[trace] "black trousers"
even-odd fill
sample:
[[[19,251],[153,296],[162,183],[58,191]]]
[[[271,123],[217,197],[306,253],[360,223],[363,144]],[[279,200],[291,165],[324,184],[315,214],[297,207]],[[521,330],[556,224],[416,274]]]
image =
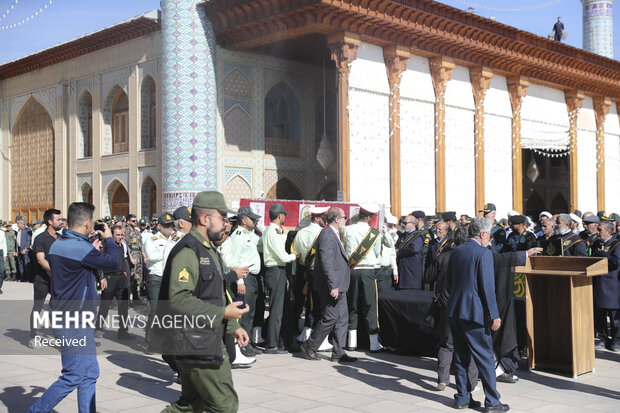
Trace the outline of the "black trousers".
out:
[[[620,341],[620,310],[614,309],[595,308],[594,312],[595,334],[597,338],[602,340],[610,345],[616,341]],[[606,321],[609,316],[610,322]]]
[[[266,346],[270,348],[277,347],[280,335],[286,291],[286,273],[284,268],[280,267],[267,267],[265,275],[265,286],[269,293],[269,315],[267,321],[267,335],[263,334],[266,342]]]
[[[106,320],[113,298],[116,298],[118,303],[119,327],[118,331],[127,332],[128,329],[126,320],[128,316],[129,284],[128,278],[124,275],[114,275],[106,277],[108,284],[106,289],[101,292],[101,300],[96,322],[96,328],[100,330],[104,321],[109,321],[111,320]]]
[[[41,280],[35,279],[34,282],[34,301],[32,310],[30,316],[30,338],[34,338],[37,334],[37,333],[34,327],[34,312],[40,312],[43,308],[44,303],[47,296],[50,292],[50,288],[49,284]]]

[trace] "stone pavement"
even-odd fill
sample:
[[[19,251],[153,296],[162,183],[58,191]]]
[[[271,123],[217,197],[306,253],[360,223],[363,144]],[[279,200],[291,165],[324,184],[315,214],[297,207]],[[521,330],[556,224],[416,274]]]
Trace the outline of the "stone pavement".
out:
[[[241,412],[370,412],[389,413],[417,411],[422,412],[452,411],[454,388],[441,392],[435,391],[436,376],[434,359],[387,354],[373,355],[361,352],[351,352],[361,360],[349,365],[334,364],[326,360],[316,361],[305,360],[298,355],[260,355],[252,368],[233,371],[235,386],[239,394]],[[524,369],[518,372],[521,379],[517,384],[497,383],[503,402],[511,405],[511,412],[616,412],[620,410],[620,354],[597,350],[596,372],[573,378],[536,371],[531,373]],[[141,338],[125,344],[113,343],[116,334],[108,330],[104,336],[106,350],[99,351],[100,377],[97,384],[97,407],[99,412],[159,412],[165,405],[180,395],[180,385],[174,383],[174,375],[158,356],[147,356],[140,351]],[[59,355],[45,355],[35,350],[28,350],[33,355],[0,355],[0,412],[20,413],[25,411],[60,374],[60,359]],[[5,283],[0,300],[31,298],[32,284]],[[19,333],[3,331],[0,343],[13,340],[24,346],[28,338],[27,327]],[[75,412],[77,396],[75,391],[56,407],[56,412]],[[475,392],[475,399],[483,401],[483,392]]]

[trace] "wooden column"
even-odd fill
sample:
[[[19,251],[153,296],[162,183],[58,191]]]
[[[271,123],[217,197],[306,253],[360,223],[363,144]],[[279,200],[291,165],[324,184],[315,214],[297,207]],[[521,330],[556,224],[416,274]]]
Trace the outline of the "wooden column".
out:
[[[338,187],[342,194],[342,201],[346,202],[350,201],[350,138],[348,106],[349,79],[350,67],[351,62],[356,58],[358,48],[361,43],[359,36],[350,33],[340,32],[328,36],[328,44],[331,54],[331,59],[335,62],[338,76]]]
[[[389,127],[390,133],[389,137],[390,153],[390,193],[391,213],[397,217],[401,217],[401,165],[400,142],[400,86],[402,74],[406,69],[408,60],[411,55],[408,48],[397,46],[391,46],[383,48],[384,58],[390,89],[389,114]]]
[[[452,60],[444,57],[434,57],[429,59],[429,63],[435,96],[435,184],[436,212],[444,212],[446,209],[446,190],[445,167],[445,93],[447,84],[451,77],[452,71],[455,65]]]
[[[485,202],[485,167],[484,158],[485,153],[484,104],[484,100],[486,92],[490,86],[490,82],[493,75],[489,68],[480,67],[470,68],[470,78],[475,106],[474,130],[475,166],[475,209],[476,213],[484,208]]]
[[[529,82],[523,77],[516,76],[507,78],[507,83],[512,111],[512,177],[513,209],[519,212],[523,211],[523,184],[521,134],[521,110],[522,100],[526,95]]]
[[[600,97],[594,97],[594,107],[597,129],[596,134],[597,178],[597,207],[599,211],[605,211],[605,130],[604,128],[605,118],[609,111],[611,104],[611,99]]]
[[[578,113],[582,106],[584,97],[586,97],[580,91],[574,90],[565,92],[565,97],[569,118],[569,160],[570,164],[569,171],[570,203],[569,209],[571,212],[578,209],[578,150],[577,139]]]

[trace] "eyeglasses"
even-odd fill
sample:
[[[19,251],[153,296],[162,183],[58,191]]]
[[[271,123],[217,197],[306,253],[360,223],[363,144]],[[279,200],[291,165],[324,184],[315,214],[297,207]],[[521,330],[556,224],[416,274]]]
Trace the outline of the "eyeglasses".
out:
[[[206,216],[211,217],[219,217],[224,223],[228,223],[229,221],[228,217],[217,214],[213,214],[213,215],[206,214]]]
[[[347,220],[347,216],[346,215],[344,216],[339,216],[339,219],[343,219]]]
[[[127,222],[137,222],[137,220],[136,219],[132,219]]]

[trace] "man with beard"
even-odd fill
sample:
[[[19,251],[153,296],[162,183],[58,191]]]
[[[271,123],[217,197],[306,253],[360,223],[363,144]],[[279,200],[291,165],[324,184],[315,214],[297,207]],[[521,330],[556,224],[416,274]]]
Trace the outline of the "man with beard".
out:
[[[221,258],[213,244],[222,240],[224,232],[227,212],[235,213],[227,208],[222,194],[215,191],[202,191],[195,197],[191,213],[192,228],[171,251],[163,274],[159,300],[158,316],[168,314],[190,317],[204,317],[208,315],[211,321],[191,329],[177,329],[172,337],[179,338],[169,342],[181,380],[182,390],[180,399],[165,408],[163,412],[211,411],[236,412],[238,408],[238,397],[233,384],[230,364],[224,344],[227,336],[232,335],[242,347],[248,344],[249,337],[236,321],[250,309],[241,302],[230,302],[227,296]],[[196,347],[188,346],[189,340],[193,340]]]
[[[551,218],[543,218],[541,221],[541,229],[542,233],[537,239],[538,245],[541,246],[543,241],[548,241],[554,236],[555,226],[556,228],[555,221]]]
[[[58,236],[56,232],[61,228],[61,220],[60,211],[56,209],[49,209],[44,212],[43,217],[47,226],[45,231],[39,234],[36,238],[33,247],[34,254],[36,258],[36,262],[31,265],[34,277],[34,302],[30,317],[30,333],[29,348],[35,348],[37,343],[34,339],[38,334],[34,327],[34,313],[42,310],[45,299],[50,292],[50,273],[51,269],[48,259],[48,254],[52,244],[57,240]]]
[[[411,215],[404,218],[403,225],[403,232],[396,244],[397,261],[399,277],[398,289],[422,289],[423,267],[423,256],[424,234],[416,229],[418,219]]]
[[[594,252],[592,248],[595,243],[599,243],[601,242],[596,240],[600,239],[598,232],[598,226],[601,220],[592,212],[587,212],[583,214],[582,222],[584,226],[584,230],[579,234],[580,238],[586,242],[587,256],[592,256]],[[596,245],[594,249],[598,249]]]
[[[569,214],[559,214],[556,219],[556,230],[553,239],[558,239],[562,240],[562,246],[563,256],[587,256],[586,244],[579,236],[579,235],[572,232],[570,228],[572,220]]]
[[[344,350],[346,340],[348,321],[347,294],[350,282],[350,268],[346,253],[339,236],[340,232],[345,226],[346,216],[341,208],[333,207],[328,210],[327,218],[328,226],[319,235],[317,242],[317,253],[315,271],[314,275],[317,289],[320,295],[320,302],[322,310],[322,318],[312,332],[309,339],[302,344],[302,349],[310,360],[321,360],[316,352],[320,344],[325,341],[328,335],[333,332],[333,349],[331,361],[343,363],[356,361],[356,358],[348,356]]]
[[[451,249],[454,243],[453,238],[448,237],[448,223],[441,221],[436,224],[435,227],[436,238],[430,241],[428,251],[426,255],[425,262],[425,270],[428,269],[441,253],[447,250]]]

